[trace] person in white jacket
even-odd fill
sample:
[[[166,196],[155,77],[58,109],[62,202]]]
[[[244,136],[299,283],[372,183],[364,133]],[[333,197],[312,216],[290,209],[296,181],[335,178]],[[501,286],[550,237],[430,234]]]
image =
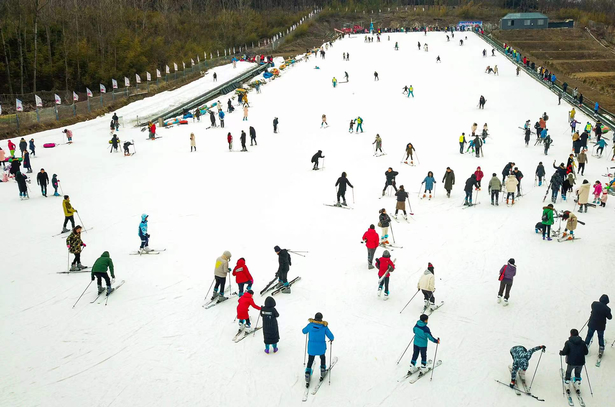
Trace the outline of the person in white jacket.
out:
[[[435,285],[434,266],[429,262],[427,269],[421,277],[416,287],[423,292],[425,305],[424,306],[423,313],[428,309],[435,309],[435,296],[433,295],[435,290]]]
[[[512,200],[511,204],[514,204],[515,193],[517,189],[517,184],[518,186],[519,182],[515,176],[515,175],[510,174],[507,178],[505,182],[505,187],[507,192],[506,203],[507,204],[509,204],[509,199],[513,199]]]

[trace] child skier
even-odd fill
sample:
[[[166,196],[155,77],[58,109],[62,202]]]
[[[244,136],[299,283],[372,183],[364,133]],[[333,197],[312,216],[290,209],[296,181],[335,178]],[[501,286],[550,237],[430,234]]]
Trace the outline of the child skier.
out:
[[[545,171],[544,166],[542,162],[539,162],[539,164],[536,169],[535,174],[537,178],[538,182],[538,186],[542,186],[542,180],[545,175]]]
[[[424,375],[429,369],[427,366],[427,350],[428,340],[438,344],[440,343],[440,339],[435,339],[431,333],[430,329],[427,327],[428,319],[428,315],[422,314],[413,329],[414,335],[413,353],[410,367],[408,374],[413,374],[420,370]],[[421,359],[421,368],[416,367],[416,362],[420,353]]]
[[[91,281],[97,279],[98,293],[99,295],[103,293],[104,290],[102,286],[102,279],[104,279],[106,283],[107,297],[113,290],[111,282],[115,280],[114,267],[112,259],[111,259],[108,251],[105,251],[95,262],[92,267],[91,272]],[[106,270],[110,270],[112,280],[110,280]]]
[[[349,133],[353,133],[354,129],[354,125],[355,123],[354,119],[351,119],[349,126]]]
[[[57,179],[57,175],[55,174],[53,174],[51,182],[52,186],[54,189],[54,196],[60,196],[60,195],[57,190],[59,186],[59,182],[61,182]]]
[[[116,134],[115,133],[110,141],[110,142],[112,145],[111,149],[110,150],[110,154],[114,149],[117,153],[119,150],[119,143],[120,141]]]
[[[288,249],[281,249],[277,244],[274,248],[274,250],[278,256],[279,267],[276,275],[278,278],[279,283],[283,286],[281,292],[285,294],[291,294],[291,289],[288,280],[288,275],[289,269],[292,264],[291,257],[288,253]]]
[[[405,190],[403,185],[401,185],[399,189],[396,193],[396,200],[397,198],[396,208],[394,216],[397,220],[397,214],[399,210],[402,210],[404,214],[404,219],[408,220],[407,219],[407,215],[405,207],[406,200],[407,200],[409,196],[407,192]]]
[[[605,207],[608,199],[608,183],[605,183],[605,184],[602,191],[600,207]]]
[[[484,174],[482,171],[480,165],[475,172],[474,175],[476,176],[477,188],[479,190],[481,190],[481,181],[484,176]]]
[[[82,228],[79,224],[73,230],[71,234],[67,237],[66,242],[68,251],[74,255],[74,259],[71,265],[70,271],[79,271],[84,269],[88,267],[82,265],[80,259],[82,248],[86,247],[86,244],[82,242],[81,238],[81,234]]]
[[[213,295],[211,299],[212,301],[216,299],[219,300],[216,302],[221,302],[227,299],[224,295],[225,291],[226,277],[231,270],[229,267],[229,262],[231,258],[231,253],[228,251],[224,251],[222,255],[216,259],[214,274],[215,276],[215,285]],[[247,307],[246,310],[247,313]]]
[[[386,181],[385,180],[385,185],[382,191],[382,196],[384,196],[387,188],[391,185],[394,189],[396,193],[397,191],[396,183],[395,179],[398,174],[398,172],[397,171],[393,171],[392,167],[389,167],[385,173]]]
[[[600,181],[596,181],[594,185],[593,193],[594,197],[593,203],[596,204],[600,204],[600,200],[602,193],[602,184]]]
[[[574,232],[576,229],[578,220],[575,214],[569,211],[565,211],[562,215],[562,219],[567,221],[566,225],[565,230],[562,236],[562,239],[573,240],[574,238]]]
[[[512,367],[510,365],[511,375],[511,380],[510,387],[515,388],[517,372],[519,372],[519,375],[522,381],[525,381],[525,373],[529,366],[529,361],[533,353],[539,350],[542,350],[543,354],[546,350],[546,346],[542,345],[533,348],[529,350],[522,346],[515,346],[511,348],[510,353],[513,359]]]
[[[323,114],[321,118],[321,128],[326,127],[324,128],[328,127],[327,118],[325,114]]]
[[[507,193],[506,199],[506,203],[508,206],[510,200],[511,200],[509,204],[514,205],[515,196],[515,192],[519,183],[519,182],[515,176],[516,175],[511,174],[507,178],[505,182],[505,186]]]
[[[142,214],[138,234],[140,238],[141,242],[139,253],[146,253],[152,251],[148,246],[149,242],[148,225],[148,214]]]
[[[248,268],[245,263],[245,258],[240,258],[232,272],[232,276],[236,276],[236,281],[239,289],[238,294],[240,298],[244,293],[244,285],[248,284],[247,285],[247,290],[251,290],[253,283],[253,279],[250,273]]]
[[[404,163],[408,164],[408,157],[410,157],[411,161],[410,160],[410,165],[413,165],[413,152],[416,151],[412,144],[413,143],[408,143],[406,147],[406,157]]]
[[[279,333],[277,319],[280,316],[275,307],[276,303],[273,297],[268,296],[265,301],[265,305],[261,307],[260,314],[263,321],[263,335],[265,346],[265,353],[269,354],[270,350],[270,346],[273,346],[273,353],[278,352]]]
[[[385,298],[389,296],[389,284],[390,274],[395,268],[395,264],[391,260],[389,251],[385,250],[382,257],[376,260],[376,266],[378,269],[378,276],[380,280],[379,285],[378,292],[378,296],[381,296],[382,291],[384,285],[384,292]]]
[[[564,347],[559,353],[560,356],[566,356],[566,361],[567,367],[564,380],[566,385],[570,384],[572,370],[574,370],[575,375],[573,379],[573,384],[577,393],[580,393],[581,377],[581,373],[585,363],[585,357],[588,353],[588,348],[581,338],[579,337],[579,333],[577,329],[571,329],[569,339],[565,342]]]
[[[134,144],[129,141],[125,141],[123,144],[124,157],[125,156],[131,156],[130,150],[130,146]],[[196,150],[196,147],[195,148]]]
[[[62,205],[63,205],[63,209],[65,217],[62,233],[70,232],[69,231],[66,227],[66,226],[69,220],[71,223],[71,227],[73,228],[75,227],[74,214],[78,212],[72,206],[70,202],[70,199],[68,195],[65,195],[64,198]],[[57,194],[57,190],[56,188],[56,192]]]
[[[248,289],[246,293],[240,297],[238,301],[237,312],[237,318],[239,322],[240,331],[244,331],[246,333],[250,333],[253,331],[250,320],[249,315],[249,306],[261,311],[261,307],[255,304],[253,298],[254,291]]]
[[[334,340],[334,336],[328,327],[327,321],[323,321],[323,315],[319,312],[315,314],[315,319],[309,319],[309,324],[301,330],[303,334],[308,334],[308,360],[305,372],[306,387],[309,387],[312,371],[312,367],[315,357],[319,355],[321,363],[320,368],[321,376],[320,380],[322,381],[327,372],[326,361],[326,337],[332,342]]]
[[[422,182],[422,184],[425,184],[425,189],[422,198],[425,198],[428,191],[430,200],[432,197],[432,191],[434,188],[435,184],[435,180],[432,171],[429,171],[427,175]]]
[[[381,230],[380,245],[384,245],[389,244],[388,237],[388,231],[391,220],[386,211],[383,207],[379,212],[379,219],[378,226],[381,227]]]
[[[417,284],[417,289],[421,290],[424,296],[424,307],[422,312],[425,313],[428,309],[435,310],[435,295],[434,297],[435,287],[434,266],[429,262],[427,268],[424,273],[419,280]]]
[[[379,244],[379,237],[375,229],[375,225],[371,224],[368,230],[363,234],[362,241],[366,244],[368,255],[368,269],[373,269],[374,267],[372,264],[375,253],[377,248]]]
[[[33,156],[35,156],[35,145],[34,140],[32,137],[31,140],[29,142],[29,148],[32,155]]]

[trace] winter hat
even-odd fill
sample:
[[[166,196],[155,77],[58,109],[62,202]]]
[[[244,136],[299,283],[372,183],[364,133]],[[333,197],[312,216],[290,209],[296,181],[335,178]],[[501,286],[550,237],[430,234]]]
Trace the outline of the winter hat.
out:
[[[274,248],[274,251],[277,253],[281,251],[280,247],[276,245]]]
[[[492,176],[495,177],[497,176],[496,173],[493,173]]]
[[[433,267],[432,263],[429,262],[428,265],[428,270],[432,271],[433,273],[434,269],[434,265]]]
[[[584,180],[583,183],[584,184],[588,184],[589,183],[588,180]]]
[[[553,204],[548,204],[547,207],[551,208],[552,210],[553,208]]]
[[[231,257],[231,253],[228,251],[224,251],[223,254],[226,258],[230,259]]]
[[[423,314],[421,315],[420,316],[420,321],[425,322],[428,320],[428,315],[424,314]]]
[[[577,329],[571,329],[570,333],[571,337],[575,337],[579,335],[579,333]]]
[[[390,254],[388,250],[385,250],[383,253],[383,257],[388,258],[390,258]]]
[[[68,195],[64,195],[64,199],[69,199],[69,196]],[[587,183],[586,181],[585,183]]]
[[[481,170],[481,167],[479,166],[478,165],[477,170]]]
[[[511,265],[515,265],[515,260],[516,259],[512,258],[508,261]]]
[[[369,228],[371,229],[375,229],[375,227],[372,223]]]
[[[322,313],[318,312],[317,312],[314,319],[317,321],[321,321],[323,320],[323,316]]]

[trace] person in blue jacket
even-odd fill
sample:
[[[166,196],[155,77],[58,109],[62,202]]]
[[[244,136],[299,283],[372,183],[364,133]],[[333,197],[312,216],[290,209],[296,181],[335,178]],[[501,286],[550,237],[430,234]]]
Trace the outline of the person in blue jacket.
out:
[[[425,190],[423,196],[424,199],[426,197],[426,193],[429,192],[429,199],[431,199],[432,195],[432,190],[434,189],[435,181],[432,170],[431,172],[430,170],[427,175],[423,181],[422,180],[422,184],[425,184]]]
[[[312,372],[312,365],[316,356],[320,356],[321,364],[320,368],[321,372],[321,379],[325,375],[327,370],[326,365],[326,337],[332,342],[334,340],[334,336],[328,327],[327,321],[323,321],[323,315],[319,312],[315,314],[315,319],[309,319],[309,324],[302,330],[303,334],[309,334],[308,345],[308,361],[305,373],[306,382],[309,383]]]
[[[517,372],[519,372],[519,375],[522,381],[525,381],[525,373],[529,366],[529,361],[533,353],[539,350],[542,350],[543,354],[546,350],[546,346],[542,345],[528,350],[523,346],[515,346],[511,348],[510,353],[513,359],[513,363],[510,367],[511,373],[511,380],[510,387],[515,388]]]
[[[225,114],[223,110],[221,110],[218,112],[220,123],[221,128],[224,128],[224,120]]]
[[[148,231],[148,214],[142,214],[141,218],[141,222],[139,226],[139,236],[141,240],[141,244],[139,252],[142,253],[151,251],[152,250],[148,247],[150,234],[149,236]]]
[[[428,321],[428,317],[426,314],[422,314],[413,329],[414,336],[413,352],[410,369],[407,374],[415,373],[420,370],[416,365],[419,353],[421,356],[421,365],[420,369],[422,373],[428,371],[427,364],[427,350],[428,340],[439,344],[441,339],[435,339],[432,335],[430,330],[427,326]]]
[[[607,145],[606,141],[602,138],[601,138],[597,141],[596,146],[597,144],[596,156],[597,154],[600,159],[602,155],[604,150],[604,149]]]

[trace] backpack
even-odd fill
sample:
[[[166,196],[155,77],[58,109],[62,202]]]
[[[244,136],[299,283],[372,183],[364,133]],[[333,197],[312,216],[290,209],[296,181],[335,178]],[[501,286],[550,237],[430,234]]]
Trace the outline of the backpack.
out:
[[[547,222],[549,220],[549,216],[548,216],[547,212],[543,212],[542,219],[543,222]]]
[[[380,260],[378,257],[375,261],[376,266],[379,270],[380,266]]]

